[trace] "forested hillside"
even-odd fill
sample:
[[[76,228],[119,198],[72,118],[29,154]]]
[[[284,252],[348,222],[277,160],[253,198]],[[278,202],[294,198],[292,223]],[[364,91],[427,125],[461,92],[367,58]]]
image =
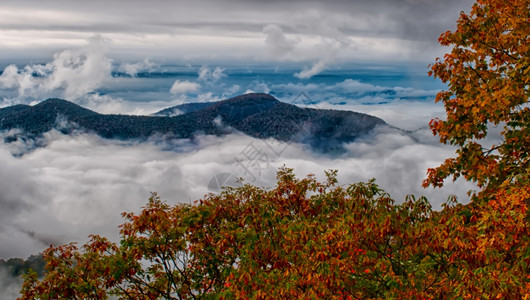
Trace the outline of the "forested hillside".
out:
[[[385,125],[383,120],[369,115],[355,112],[304,108],[281,102],[268,94],[246,94],[205,106],[199,105],[187,113],[171,117],[155,116],[105,115],[88,110],[68,101],[58,99],[49,99],[34,106],[21,105],[0,109],[0,130],[19,129],[31,136],[37,136],[54,128],[58,129],[65,133],[80,129],[95,133],[106,138],[131,139],[144,139],[156,134],[164,135],[168,138],[193,138],[196,134],[221,135],[238,131],[257,138],[274,138],[278,140],[302,142],[325,151],[340,148],[343,142],[350,142],[374,129],[376,126]]]

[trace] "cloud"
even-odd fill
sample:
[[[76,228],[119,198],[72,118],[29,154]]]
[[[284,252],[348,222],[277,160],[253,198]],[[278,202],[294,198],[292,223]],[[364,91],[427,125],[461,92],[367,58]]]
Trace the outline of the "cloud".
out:
[[[43,3],[34,0],[22,1],[4,1],[0,17],[0,29],[3,46],[0,53],[4,57],[20,56],[33,57],[49,50],[80,45],[85,38],[98,32],[113,37],[113,57],[145,57],[154,53],[158,56],[177,58],[189,57],[202,58],[220,57],[235,59],[272,59],[268,50],[283,51],[290,49],[290,41],[297,41],[296,48],[304,49],[296,54],[302,54],[312,47],[306,47],[320,38],[356,41],[356,45],[352,44],[342,54],[359,59],[370,58],[393,60],[424,58],[444,52],[437,47],[436,39],[441,32],[453,28],[461,10],[468,10],[473,1],[450,0],[444,1],[419,0],[329,1],[276,1],[263,3],[258,1],[219,1],[207,0],[199,3],[189,0],[175,2],[159,0],[147,3],[140,1],[114,1],[112,5],[101,1],[92,1],[90,5],[53,0]],[[265,50],[263,44],[264,29],[272,23],[289,31],[288,38],[283,41],[281,31],[269,27],[266,33],[273,47]],[[318,60],[318,54],[314,51],[310,60]],[[175,40],[179,40],[179,46],[175,48]]]
[[[6,268],[0,267],[0,299],[15,299],[20,296],[20,290],[22,286],[23,280],[20,278],[15,278],[11,276],[11,271]]]
[[[271,92],[271,90],[267,83],[263,82],[264,81],[255,80],[249,84],[247,89],[245,92],[245,94],[252,93],[267,93]]]
[[[265,43],[267,46],[271,56],[277,56],[284,57],[291,53],[294,48],[296,44],[295,40],[288,39],[285,35],[281,27],[275,24],[270,24],[263,27],[263,32],[266,36]]]
[[[321,72],[325,70],[325,69],[328,64],[329,59],[322,59],[317,62],[310,68],[306,68],[299,72],[294,74],[294,76],[300,79],[308,79]]]
[[[176,80],[173,84],[170,89],[170,93],[175,95],[176,94],[185,94],[191,92],[196,92],[200,89],[201,85],[197,83],[185,80],[184,81]]]
[[[78,50],[66,50],[54,55],[53,61],[43,65],[28,65],[21,69],[14,65],[7,66],[0,77],[0,87],[8,89],[17,89],[15,97],[21,100],[59,96],[69,99],[74,100],[78,99],[83,96],[96,90],[105,80],[110,78],[112,60],[105,56],[107,42],[100,36],[95,36],[88,39],[88,44]]]
[[[241,90],[241,86],[237,84],[235,84],[230,87],[231,88],[226,89],[223,93],[223,97],[227,97],[235,95]]]
[[[300,106],[327,109],[349,110],[367,113],[381,118],[391,125],[408,130],[414,130],[426,126],[432,118],[443,115],[443,104],[433,102],[438,90],[433,90],[409,87],[376,85],[364,82],[361,80],[349,78],[334,84],[312,83],[283,83],[271,85],[270,90],[282,101]]]
[[[337,83],[334,87],[338,88],[344,92],[364,93],[369,92],[379,92],[386,89],[385,88],[385,87],[378,86],[362,82],[359,80],[349,79],[345,79],[343,82]]]
[[[443,189],[422,189],[421,184],[427,167],[436,166],[453,152],[453,148],[440,146],[429,133],[419,143],[413,136],[391,129],[381,129],[347,146],[347,152],[337,158],[312,152],[304,145],[293,143],[289,144],[271,140],[260,140],[237,134],[222,137],[200,136],[194,140],[168,140],[163,137],[154,137],[147,143],[141,143],[107,140],[88,134],[68,136],[52,131],[45,135],[47,146],[20,157],[11,156],[8,144],[0,143],[0,158],[4,164],[0,171],[0,191],[13,204],[25,203],[6,210],[3,202],[0,211],[0,258],[23,257],[40,252],[51,243],[84,242],[88,234],[100,234],[117,241],[118,225],[122,223],[121,211],[138,211],[146,202],[151,191],[156,191],[170,204],[180,202],[191,203],[210,192],[217,192],[219,183],[235,184],[234,178],[241,177],[248,182],[265,187],[274,186],[276,169],[284,165],[293,168],[300,178],[312,172],[320,180],[325,180],[324,170],[338,169],[339,184],[348,184],[373,178],[400,203],[407,194],[426,195],[436,209],[452,194],[457,194],[462,202],[466,200],[465,192],[474,187],[462,182],[450,183]],[[3,295],[12,295],[17,292],[20,283],[5,276]],[[245,159],[250,148],[261,154],[257,169]],[[0,270],[0,285],[2,281],[2,270]]]
[[[31,199],[37,196],[40,189],[39,182],[34,180],[33,175],[28,169],[26,164],[22,161],[16,159],[12,159],[12,155],[10,151],[4,148],[0,148],[0,157],[3,162],[2,168],[0,168],[0,178],[4,179],[10,176],[17,178],[25,178],[26,184],[22,190],[19,184],[12,184],[7,180],[0,181],[0,188],[2,192],[0,195],[0,218],[5,222],[11,221],[15,212],[27,209],[31,204]],[[32,145],[24,144],[23,147],[30,146],[34,146]],[[13,154],[18,154],[15,150]],[[43,201],[43,205],[47,204]],[[0,224],[0,232],[2,228]]]
[[[205,93],[197,95],[196,102],[213,102],[221,100],[223,100],[216,96],[211,92],[206,92],[208,93]]]
[[[14,88],[18,88],[19,86],[20,75],[17,66],[13,65],[9,65],[4,69],[2,74],[0,76],[0,87],[10,89]]]
[[[293,38],[288,39],[279,25],[273,24],[269,24],[263,28],[263,32],[266,36],[265,43],[267,47],[269,54],[277,60],[281,59],[293,61],[313,61],[312,66],[294,74],[294,76],[303,79],[307,79],[323,71],[330,65],[336,62],[340,54],[344,52],[352,52],[357,47],[357,43],[348,34],[344,32],[343,28],[349,26],[350,18],[337,13],[326,13],[321,10],[308,7],[294,12],[288,24],[292,31]]]
[[[328,102],[319,103],[313,106],[315,107],[329,109],[350,110],[369,114],[380,118],[386,121],[388,124],[402,129],[412,131],[426,129],[430,120],[436,117],[440,117],[444,115],[444,109],[442,104],[422,101],[411,101],[395,100],[386,104],[367,105],[351,103],[343,105],[335,105]],[[430,131],[426,132],[425,140],[431,140],[432,135]]]
[[[37,149],[21,157],[15,157],[5,152],[9,151],[4,144],[0,145],[0,154],[4,160],[5,167],[0,171],[2,190],[2,217],[0,223],[0,257],[23,256],[40,251],[44,246],[42,240],[64,242],[70,239],[77,240],[85,238],[90,230],[115,237],[117,224],[121,222],[118,210],[137,210],[145,200],[150,191],[158,191],[166,197],[186,194],[182,184],[187,184],[180,169],[178,160],[174,160],[180,154],[162,150],[153,144],[138,145],[105,140],[91,135],[64,136],[57,132],[50,132],[45,136],[48,147]],[[179,201],[188,200],[183,196]],[[32,236],[26,233],[33,232]]]
[[[119,70],[133,77],[134,77],[141,71],[149,71],[153,70],[153,68],[157,66],[155,63],[146,58],[142,61],[134,63],[123,63],[120,65]]]
[[[21,143],[15,145],[0,143],[0,154],[3,164],[0,174],[1,201],[0,220],[0,257],[25,257],[39,252],[50,243],[63,243],[71,241],[83,241],[89,233],[101,234],[116,240],[118,233],[117,227],[122,221],[120,213],[124,211],[138,211],[146,201],[151,191],[159,192],[162,197],[171,203],[180,202],[190,202],[200,198],[210,191],[208,186],[217,174],[232,174],[260,186],[274,186],[276,169],[284,165],[294,168],[299,177],[315,172],[322,180],[326,169],[338,169],[340,182],[344,184],[376,178],[378,183],[400,202],[406,194],[427,195],[435,207],[439,207],[449,194],[455,194],[465,200],[465,193],[471,186],[460,182],[442,190],[422,189],[421,182],[427,168],[436,166],[445,158],[453,154],[454,149],[439,145],[426,129],[410,135],[397,130],[386,129],[377,131],[366,137],[346,146],[347,152],[339,156],[323,155],[312,151],[304,145],[294,143],[288,144],[272,140],[260,140],[237,134],[222,137],[208,136],[199,136],[193,140],[177,140],[155,135],[147,142],[107,140],[93,135],[83,133],[67,136],[55,131],[46,133],[41,144],[45,145],[21,156],[14,156],[10,153],[22,153],[24,148],[32,145]],[[250,168],[244,156],[250,146],[262,153],[262,169]]]
[[[309,68],[305,68],[301,71],[294,74],[294,76],[303,79],[307,79],[325,70],[330,65],[336,62],[340,54],[346,51],[352,51],[351,46],[355,47],[355,43],[341,32],[336,26],[336,24],[328,24],[327,29],[322,29],[321,36],[317,39],[319,43],[313,44],[309,50],[310,53],[314,53],[310,60],[317,61]],[[313,29],[313,26],[309,27]]]
[[[217,67],[212,70],[206,66],[202,66],[199,71],[198,74],[198,79],[202,81],[204,81],[208,83],[214,83],[219,80],[227,76],[224,72],[225,70],[224,68],[218,67]]]

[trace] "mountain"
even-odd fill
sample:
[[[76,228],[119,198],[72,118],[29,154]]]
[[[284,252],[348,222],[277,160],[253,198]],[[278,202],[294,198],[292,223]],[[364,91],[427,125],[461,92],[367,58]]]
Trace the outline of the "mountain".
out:
[[[170,117],[191,112],[197,111],[203,109],[216,103],[217,102],[203,102],[199,103],[186,103],[172,107],[164,109],[152,115],[155,116],[163,116]]]
[[[65,100],[57,99],[49,99],[33,106],[23,105],[17,105],[0,109],[0,129],[12,129],[16,128],[21,129],[25,132],[31,134],[41,134],[56,127],[56,123],[58,116],[64,116],[68,118],[76,119],[85,118],[89,116],[97,116],[97,113]]]
[[[169,138],[193,138],[196,134],[221,135],[236,131],[258,138],[274,138],[281,141],[294,141],[308,144],[317,149],[324,151],[333,151],[341,147],[343,142],[349,142],[378,126],[387,124],[382,120],[366,114],[344,111],[303,108],[281,102],[269,95],[256,93],[243,95],[221,101],[210,103],[191,103],[165,109],[151,116],[107,115],[97,113],[67,101],[59,99],[49,99],[33,106],[19,105],[0,109],[0,130],[21,129],[26,134],[36,136],[55,128],[67,133],[75,129],[83,129],[97,134],[105,138],[129,139],[134,138],[146,138],[154,134],[162,134]],[[180,114],[172,117],[160,115],[170,115],[178,110]]]

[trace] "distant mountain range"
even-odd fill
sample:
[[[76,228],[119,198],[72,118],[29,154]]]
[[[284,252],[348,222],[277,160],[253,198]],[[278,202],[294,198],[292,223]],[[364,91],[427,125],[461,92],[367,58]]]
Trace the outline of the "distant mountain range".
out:
[[[330,151],[339,148],[345,142],[350,142],[367,133],[379,125],[386,125],[384,121],[376,117],[358,112],[304,108],[281,102],[268,94],[254,93],[239,96],[222,101],[207,103],[188,103],[165,109],[151,116],[110,115],[100,114],[65,100],[57,99],[48,99],[34,106],[24,105],[17,105],[0,109],[0,130],[20,129],[28,136],[37,136],[54,128],[67,134],[77,128],[95,133],[105,138],[128,139],[146,138],[156,133],[169,138],[192,138],[198,134],[214,135],[218,136],[238,131],[257,138],[274,138],[281,141],[294,141],[308,144],[317,150]]]

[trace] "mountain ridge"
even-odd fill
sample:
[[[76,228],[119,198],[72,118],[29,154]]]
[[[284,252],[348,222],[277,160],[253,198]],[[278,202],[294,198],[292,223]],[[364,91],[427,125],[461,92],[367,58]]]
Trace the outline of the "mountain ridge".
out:
[[[377,126],[386,125],[384,121],[376,117],[365,114],[349,111],[302,108],[282,102],[268,94],[253,93],[238,96],[206,105],[187,102],[188,112],[173,116],[156,116],[162,112],[174,111],[182,106],[170,107],[151,116],[107,115],[98,113],[68,101],[56,98],[48,99],[33,106],[19,105],[0,109],[0,130],[19,129],[30,135],[37,136],[57,127],[58,118],[75,123],[78,127],[97,134],[105,138],[127,139],[146,138],[155,134],[165,135],[169,138],[192,138],[198,134],[215,135],[219,136],[236,131],[258,138],[272,138],[283,141],[293,141],[308,144],[314,148],[325,152],[340,148],[344,142],[350,142],[372,130]],[[71,132],[73,128],[62,126],[61,131],[65,133]]]

